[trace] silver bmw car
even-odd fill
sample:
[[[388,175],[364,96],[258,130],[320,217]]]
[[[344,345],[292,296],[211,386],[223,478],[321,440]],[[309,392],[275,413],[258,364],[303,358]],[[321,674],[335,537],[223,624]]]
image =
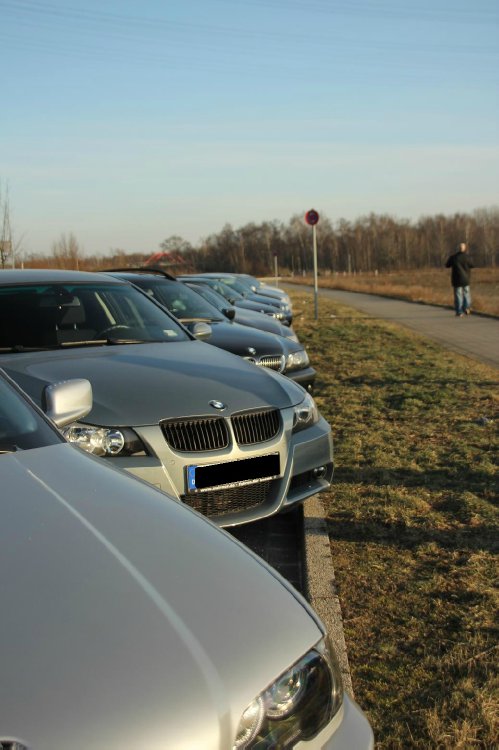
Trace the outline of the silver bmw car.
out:
[[[4,750],[258,750],[274,748],[313,750],[373,750],[372,731],[360,708],[342,692],[341,675],[323,626],[304,599],[259,558],[198,514],[173,501],[167,503],[162,492],[70,446],[49,421],[0,371],[0,572],[1,614],[0,747]],[[48,414],[61,427],[91,409],[90,383],[80,380],[44,387],[43,398]]]
[[[278,373],[257,366],[197,339],[149,296],[124,281],[106,275],[50,270],[0,271],[0,365],[40,405],[45,385],[70,378],[87,378],[93,386],[94,402],[89,414],[65,429],[68,440],[157,486],[225,527],[267,517],[329,487],[333,470],[333,450],[330,426],[320,415],[313,399],[302,387]]]

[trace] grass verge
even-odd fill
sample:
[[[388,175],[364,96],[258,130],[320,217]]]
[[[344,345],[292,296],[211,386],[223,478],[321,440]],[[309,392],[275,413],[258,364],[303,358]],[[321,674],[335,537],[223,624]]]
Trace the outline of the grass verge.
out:
[[[332,426],[335,442],[335,477],[332,491],[323,495],[356,699],[372,721],[378,748],[497,748],[499,744],[498,712],[497,563],[499,516],[497,508],[497,463],[499,400],[496,371],[444,350],[435,344],[394,325],[365,318],[362,314],[321,297],[319,322],[314,321],[312,295],[294,293],[295,328],[319,373],[315,400]]]

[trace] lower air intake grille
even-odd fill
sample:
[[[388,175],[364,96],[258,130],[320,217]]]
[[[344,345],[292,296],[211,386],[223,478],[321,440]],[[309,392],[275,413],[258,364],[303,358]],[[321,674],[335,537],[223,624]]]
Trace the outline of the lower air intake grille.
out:
[[[221,516],[249,510],[265,503],[269,497],[273,483],[272,479],[258,483],[236,488],[223,489],[192,495],[185,495],[181,497],[183,502],[202,514],[208,516]]]
[[[280,426],[279,410],[275,409],[271,410],[266,410],[258,412],[244,413],[238,415],[234,415],[231,420],[237,442],[239,446],[256,444],[270,440],[278,434]]]
[[[266,367],[279,372],[283,372],[285,365],[285,359],[284,355],[278,355],[272,356],[268,355],[266,356],[262,356],[259,360],[255,361],[258,366]]]
[[[167,444],[175,450],[182,452],[199,452],[219,450],[228,446],[229,442],[229,435],[226,420],[220,417],[199,418],[162,421],[160,425]]]

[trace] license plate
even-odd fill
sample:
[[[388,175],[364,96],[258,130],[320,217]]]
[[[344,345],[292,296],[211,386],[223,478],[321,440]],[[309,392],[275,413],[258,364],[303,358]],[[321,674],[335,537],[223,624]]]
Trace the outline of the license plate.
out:
[[[280,475],[280,463],[279,452],[268,455],[228,462],[205,465],[188,465],[187,470],[187,491],[191,493],[207,491],[220,488],[235,487],[276,478]]]

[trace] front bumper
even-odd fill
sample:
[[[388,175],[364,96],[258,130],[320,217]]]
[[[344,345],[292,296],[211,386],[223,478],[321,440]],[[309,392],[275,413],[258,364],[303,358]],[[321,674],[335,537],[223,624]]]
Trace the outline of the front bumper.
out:
[[[283,373],[285,376],[298,383],[303,387],[310,392],[312,391],[316,376],[316,372],[314,368],[310,367],[302,369]]]
[[[369,722],[356,703],[349,696],[345,694],[342,706],[330,723],[325,727],[319,735],[309,742],[300,742],[295,746],[297,750],[374,750],[374,736]]]
[[[322,417],[317,424],[295,434],[292,433],[293,409],[287,409],[280,413],[283,418],[282,428],[276,438],[253,446],[238,447],[234,442],[226,449],[204,453],[176,452],[168,446],[159,426],[149,426],[135,429],[152,455],[106,458],[115,466],[125,470],[154,485],[207,516],[220,526],[235,526],[264,518],[302,501],[318,492],[328,489],[332,480],[333,468],[333,444],[330,426]],[[190,492],[188,486],[189,467],[219,465],[223,473],[223,464],[265,457],[271,455],[279,456],[279,474],[265,481],[251,483],[237,482],[212,490]]]

